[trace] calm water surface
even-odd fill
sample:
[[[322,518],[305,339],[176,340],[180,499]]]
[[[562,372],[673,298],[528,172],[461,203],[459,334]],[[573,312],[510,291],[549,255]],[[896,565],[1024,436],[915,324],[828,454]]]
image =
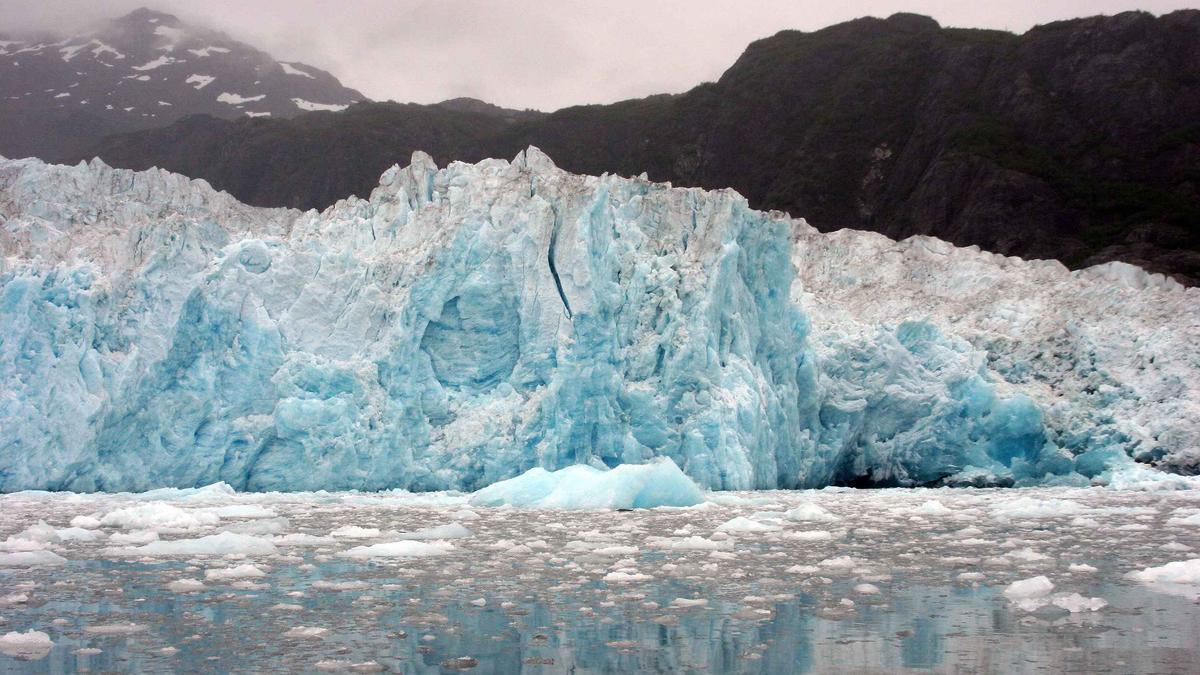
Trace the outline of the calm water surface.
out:
[[[181,528],[104,525],[94,541],[49,541],[67,563],[0,569],[0,632],[40,630],[54,641],[48,655],[31,661],[0,655],[0,672],[393,672],[552,673],[695,672],[1195,672],[1200,659],[1200,608],[1195,587],[1182,584],[1151,588],[1124,578],[1132,570],[1200,556],[1200,527],[1176,524],[1200,506],[1193,493],[1128,493],[1105,490],[893,490],[719,495],[706,507],[635,512],[467,509],[463,497],[388,495],[224,495],[186,492],[154,499],[132,496],[72,497],[24,494],[0,497],[10,549],[39,519],[61,530],[76,516],[96,516],[149,504],[166,504],[185,513],[213,513],[232,504],[261,506]],[[160,555],[126,542],[156,535],[162,540],[195,539],[227,530],[240,534],[240,543],[273,542],[274,551],[214,555]],[[429,557],[345,557],[346,551],[414,536],[430,547],[429,534],[458,534]],[[1055,586],[1045,605],[1027,612],[1002,594],[1008,583],[1045,575]],[[1099,610],[1066,611],[1048,600],[1072,592],[1108,603]],[[460,523],[460,531],[419,531],[451,523]]]

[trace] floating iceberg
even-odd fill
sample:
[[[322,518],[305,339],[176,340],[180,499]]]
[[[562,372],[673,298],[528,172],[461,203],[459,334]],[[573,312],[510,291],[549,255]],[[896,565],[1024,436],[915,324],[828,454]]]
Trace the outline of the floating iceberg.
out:
[[[419,541],[404,540],[364,546],[355,547],[339,553],[336,555],[352,558],[362,558],[425,557],[441,555],[454,551],[454,546],[444,541],[423,542]]]
[[[0,653],[21,660],[39,660],[47,656],[53,647],[53,643],[45,632],[30,630],[25,632],[9,632],[0,637]]]
[[[1200,467],[1200,292],[1117,264],[1073,273],[1057,263],[1004,258],[918,236],[902,242],[863,232],[818,233],[801,220],[753,210],[732,190],[677,189],[638,178],[572,176],[532,147],[515,158],[437,168],[424,153],[385,173],[369,199],[345,199],[322,213],[248,207],[206,185],[168,172],[115,170],[98,161],[69,167],[0,159],[0,490],[144,490],[217,484],[248,491],[342,489],[475,490],[538,468],[548,473],[574,466],[616,467],[669,458],[694,482],[707,489],[803,488],[830,485],[1079,485],[1122,478],[1135,459],[1185,471]],[[594,470],[572,469],[571,477],[590,481]]]
[[[576,465],[552,472],[536,467],[517,477],[496,483],[473,494],[470,501],[473,506],[506,506],[581,509],[655,508],[665,506],[682,507],[696,505],[705,500],[698,486],[670,459],[662,458],[642,465],[626,464],[610,469],[602,469],[586,465]]]

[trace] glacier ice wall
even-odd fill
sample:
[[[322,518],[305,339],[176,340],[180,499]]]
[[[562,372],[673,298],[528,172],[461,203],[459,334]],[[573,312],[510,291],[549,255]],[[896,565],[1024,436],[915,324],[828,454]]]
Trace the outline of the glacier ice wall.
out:
[[[1187,468],[1197,453],[1197,294],[1136,270],[1113,267],[1076,275],[1055,264],[1013,261],[921,238],[898,243],[861,232],[820,235],[799,220],[751,210],[736,192],[673,188],[641,179],[571,175],[532,148],[515,158],[437,168],[424,153],[385,173],[369,200],[350,198],[320,213],[249,208],[203,183],[157,170],[133,173],[94,162],[66,168],[28,160],[0,160],[0,489],[134,490],[225,482],[239,489],[476,489],[536,467],[613,466],[669,457],[702,486],[724,489],[869,485],[1082,483],[1136,457]]]

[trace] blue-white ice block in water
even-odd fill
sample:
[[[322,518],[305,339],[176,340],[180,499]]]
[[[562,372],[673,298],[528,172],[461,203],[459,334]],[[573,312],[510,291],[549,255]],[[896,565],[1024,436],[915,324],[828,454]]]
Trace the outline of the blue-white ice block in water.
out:
[[[578,509],[631,509],[692,506],[705,501],[701,489],[668,458],[659,458],[643,464],[623,464],[608,470],[586,465],[574,465],[555,471],[549,471],[536,467],[517,477],[495,483],[474,493],[469,503],[474,506],[502,506]]]

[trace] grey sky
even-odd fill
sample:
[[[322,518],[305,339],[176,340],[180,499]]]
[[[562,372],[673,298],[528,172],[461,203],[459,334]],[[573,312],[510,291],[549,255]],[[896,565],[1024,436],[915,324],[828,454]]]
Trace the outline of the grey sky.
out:
[[[683,91],[703,81],[715,79],[733,62],[749,42],[787,28],[812,30],[859,16],[885,16],[901,10],[931,15],[944,25],[1009,29],[1020,33],[1034,25],[1059,19],[1141,9],[1159,14],[1189,6],[1188,2],[1165,0],[1013,0],[998,3],[963,0],[752,0],[715,2],[708,0],[341,0],[0,0],[0,31],[12,32],[40,28],[62,29],[125,13],[142,5],[176,14],[185,21],[205,24],[265,50],[281,60],[299,60],[326,69],[373,99],[428,102],[469,95],[509,107],[550,110],[573,104],[607,102],[654,93]]]

